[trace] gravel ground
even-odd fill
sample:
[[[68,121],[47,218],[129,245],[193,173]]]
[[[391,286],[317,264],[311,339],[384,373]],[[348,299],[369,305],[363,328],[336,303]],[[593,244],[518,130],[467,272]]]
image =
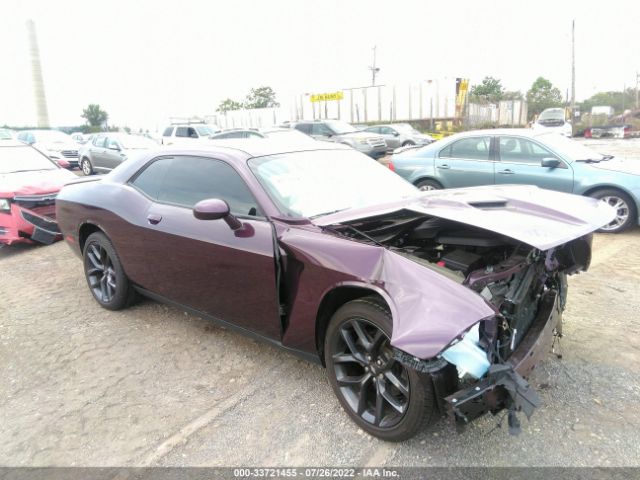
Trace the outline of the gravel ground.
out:
[[[120,313],[101,309],[87,291],[79,261],[62,242],[48,247],[20,246],[0,249],[0,393],[0,466],[219,466],[391,465],[395,466],[639,466],[640,416],[640,302],[636,293],[640,275],[640,228],[621,235],[596,235],[591,271],[571,278],[561,360],[550,354],[531,379],[544,401],[518,438],[508,436],[505,425],[497,429],[499,417],[485,416],[459,434],[444,419],[406,443],[389,444],[370,437],[355,426],[342,411],[327,382],[321,367],[304,362],[276,349],[219,328],[206,321],[148,300]],[[604,144],[608,153],[640,152],[640,141],[589,141]]]

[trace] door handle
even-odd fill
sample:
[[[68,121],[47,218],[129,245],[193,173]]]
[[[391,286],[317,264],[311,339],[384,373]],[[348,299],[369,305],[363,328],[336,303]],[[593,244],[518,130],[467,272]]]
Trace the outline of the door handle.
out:
[[[450,166],[447,164],[441,164],[443,165],[438,165],[437,168],[442,169],[450,169]]]
[[[148,222],[152,225],[156,225],[162,220],[162,216],[157,214],[149,214],[147,217]]]
[[[516,173],[510,169],[504,169],[506,170],[498,171],[497,173],[501,174],[505,174],[509,175],[514,174]]]

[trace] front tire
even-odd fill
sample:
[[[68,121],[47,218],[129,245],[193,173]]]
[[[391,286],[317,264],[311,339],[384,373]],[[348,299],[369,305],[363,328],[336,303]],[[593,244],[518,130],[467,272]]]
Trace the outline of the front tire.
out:
[[[616,218],[610,223],[600,228],[597,232],[610,233],[621,233],[637,223],[637,211],[634,201],[625,193],[615,189],[602,189],[594,192],[589,195],[593,198],[598,199],[606,203],[616,209]]]
[[[428,179],[423,179],[425,180],[418,181],[415,185],[420,191],[424,191],[439,190],[443,188],[441,184],[434,180]]]
[[[101,232],[95,232],[88,237],[84,245],[83,258],[85,277],[90,290],[96,301],[103,307],[110,310],[119,310],[125,308],[131,304],[135,298],[135,292],[123,269],[118,256],[112,244],[106,235]]]
[[[83,158],[80,165],[82,171],[85,176],[88,176],[93,174],[93,169],[91,164],[88,158]]]
[[[403,441],[413,436],[432,420],[435,403],[431,377],[404,366],[394,359],[390,341],[392,326],[391,316],[385,304],[376,297],[367,297],[344,304],[332,317],[326,335],[324,348],[328,379],[343,408],[355,423],[370,434],[387,441]]]

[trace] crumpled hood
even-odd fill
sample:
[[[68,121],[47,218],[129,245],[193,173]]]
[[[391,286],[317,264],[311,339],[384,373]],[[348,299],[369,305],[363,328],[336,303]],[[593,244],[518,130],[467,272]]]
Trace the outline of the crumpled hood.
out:
[[[385,214],[404,209],[462,223],[498,233],[522,242],[544,251],[563,244],[592,232],[609,223],[615,218],[615,210],[607,204],[591,198],[541,189],[533,186],[505,185],[431,191],[410,198],[375,206],[347,210],[315,219],[313,223],[320,226],[330,225]]]
[[[603,170],[613,171],[631,174],[640,176],[640,159],[629,160],[621,158],[616,158],[606,161],[602,161],[598,163],[593,163],[587,164],[591,167]],[[640,181],[638,185],[640,188]]]
[[[35,195],[51,193],[56,193],[67,183],[78,177],[72,173],[63,169],[55,169],[53,170],[31,171],[6,174],[0,174],[0,197],[5,198],[13,197],[15,195]]]

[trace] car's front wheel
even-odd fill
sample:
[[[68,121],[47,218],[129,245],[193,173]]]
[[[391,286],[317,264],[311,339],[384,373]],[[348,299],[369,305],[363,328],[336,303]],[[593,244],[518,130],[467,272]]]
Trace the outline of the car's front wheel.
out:
[[[441,184],[434,180],[429,179],[426,179],[419,181],[415,184],[418,189],[422,191],[438,190],[443,188]]]
[[[85,158],[83,158],[81,162],[81,168],[82,170],[84,175],[88,176],[92,174],[93,173],[93,169],[89,159]]]
[[[88,237],[84,245],[83,254],[85,276],[92,295],[100,305],[109,310],[120,310],[130,305],[135,297],[135,292],[123,269],[118,256],[112,244],[106,235],[101,232],[95,232]]]
[[[342,406],[355,423],[370,434],[388,441],[402,441],[413,436],[430,422],[434,408],[434,395],[430,377],[404,366],[394,358],[390,341],[392,326],[391,316],[384,303],[375,297],[367,297],[344,304],[332,317],[325,339],[325,359],[329,381]]]
[[[613,189],[604,189],[593,192],[590,196],[604,202],[613,207],[616,211],[616,216],[612,222],[600,228],[598,231],[608,233],[619,233],[629,228],[637,222],[637,213],[635,204],[631,198],[623,192]]]

